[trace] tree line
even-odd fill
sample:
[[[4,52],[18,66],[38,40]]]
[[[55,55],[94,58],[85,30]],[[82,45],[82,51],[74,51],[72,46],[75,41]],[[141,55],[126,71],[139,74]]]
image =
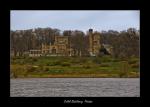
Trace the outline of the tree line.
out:
[[[26,52],[32,49],[41,49],[41,47],[42,43],[47,44],[54,44],[55,40],[55,36],[68,36],[69,38],[69,43],[71,48],[75,50],[78,50],[78,52],[82,52],[83,55],[88,53],[88,49],[89,45],[88,46],[89,41],[88,36],[88,32],[86,33],[80,30],[64,30],[62,33],[62,31],[58,29],[48,28],[35,28],[37,29],[19,30],[13,31],[12,29],[10,32],[10,44],[11,52],[13,49],[15,57],[18,52],[21,57],[25,52]],[[112,46],[113,48],[113,56],[116,57],[129,57],[134,56],[139,57],[139,46],[140,34],[140,30],[136,30],[135,28],[129,28],[129,29],[122,31],[119,32],[114,30],[103,31],[99,32],[97,31],[95,32],[100,33],[100,40],[101,44],[108,44]]]

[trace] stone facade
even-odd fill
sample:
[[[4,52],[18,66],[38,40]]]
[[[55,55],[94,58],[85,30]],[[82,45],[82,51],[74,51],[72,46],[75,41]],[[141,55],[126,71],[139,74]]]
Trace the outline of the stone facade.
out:
[[[50,56],[48,55],[53,56],[69,56],[70,52],[69,43],[68,37],[66,36],[55,36],[55,41],[53,45],[51,43],[48,45],[42,44],[42,49],[41,50],[43,55]]]

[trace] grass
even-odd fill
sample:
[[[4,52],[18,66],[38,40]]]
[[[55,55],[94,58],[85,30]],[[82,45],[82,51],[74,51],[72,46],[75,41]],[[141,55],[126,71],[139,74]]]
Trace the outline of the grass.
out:
[[[44,78],[53,77],[101,77],[105,78],[119,77],[139,77],[139,59],[137,58],[130,58],[125,60],[127,61],[123,61],[120,59],[115,59],[109,56],[105,56],[103,57],[40,57],[34,58],[28,57],[22,58],[16,57],[18,58],[11,58],[11,60],[10,73],[12,78],[16,78],[21,77],[19,78],[32,77],[46,77]]]

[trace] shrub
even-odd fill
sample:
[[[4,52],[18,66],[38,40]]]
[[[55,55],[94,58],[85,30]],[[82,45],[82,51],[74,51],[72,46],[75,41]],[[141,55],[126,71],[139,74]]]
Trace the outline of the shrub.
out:
[[[30,57],[26,57],[24,60],[24,62],[29,64],[33,63],[33,59]]]
[[[65,66],[69,66],[72,65],[68,62],[64,62],[60,65]]]
[[[107,63],[103,63],[99,66],[104,67],[108,67],[111,66]]]
[[[14,72],[13,75],[14,78],[18,78],[18,76],[16,72]]]
[[[117,58],[114,58],[113,57],[112,62],[119,62],[121,60]]]
[[[101,62],[111,62],[112,60],[111,56],[109,56],[105,55],[107,56],[102,56],[101,58]]]
[[[48,72],[51,73],[61,73],[65,71],[62,70],[57,69],[59,70],[56,69],[49,69]]]
[[[22,66],[14,65],[16,66],[11,66],[10,69],[10,75],[12,78],[16,78],[20,75],[24,75],[26,73],[23,67]]]
[[[61,65],[61,61],[56,61],[50,64],[54,65]]]
[[[79,59],[78,58],[78,62],[83,63],[84,63],[88,60],[86,58],[82,57]]]
[[[61,65],[61,61],[54,61],[52,62],[48,62],[47,61],[46,66],[52,66]]]
[[[119,75],[120,78],[125,77],[127,77],[127,75],[128,77],[127,72],[120,72]]]
[[[48,62],[47,61],[46,66],[52,66],[55,65],[51,62]]]
[[[25,64],[24,60],[22,60],[18,63],[21,65],[24,65]]]
[[[89,65],[83,65],[83,69],[84,68],[88,69],[92,67]]]
[[[128,63],[130,64],[134,64],[138,62],[138,60],[136,59],[134,60],[129,60]]]
[[[49,71],[49,68],[47,66],[44,71]]]
[[[39,72],[44,70],[44,69],[43,65],[40,65],[36,67],[34,65],[33,68],[34,66],[36,70],[34,71],[39,71]]]
[[[73,64],[84,63],[86,63],[88,59],[86,58],[88,57],[83,57],[71,56],[73,57],[69,57],[71,58],[63,62],[69,62]]]
[[[131,64],[131,67],[134,68],[139,68],[139,63],[135,63],[137,64]]]
[[[93,59],[93,62],[97,64],[101,64],[101,62],[100,58],[97,58],[97,57]]]
[[[26,70],[27,68],[27,72],[33,72],[37,70],[36,67],[32,66],[27,66]]]
[[[38,60],[38,59],[34,57],[33,59],[32,57],[32,61],[35,62]]]

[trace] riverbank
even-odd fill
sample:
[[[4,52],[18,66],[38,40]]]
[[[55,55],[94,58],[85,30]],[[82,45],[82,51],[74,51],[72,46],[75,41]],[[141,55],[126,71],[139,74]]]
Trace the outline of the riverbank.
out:
[[[21,76],[21,75],[16,78],[139,78],[139,75],[138,74],[134,75],[136,74],[132,75],[130,75],[122,77],[119,76],[121,75],[115,74],[111,75],[113,74],[110,75],[106,74],[91,74],[81,75],[83,74],[77,75],[73,74],[67,75],[69,74],[59,75],[46,75],[42,74],[44,75],[35,75]],[[14,78],[13,76],[12,78]]]
[[[102,57],[33,57],[35,58],[29,57],[19,57],[11,58],[10,73],[10,77],[13,78],[55,78],[60,77],[60,78],[64,77],[67,78],[75,78],[80,77],[91,78],[95,77],[96,78],[137,78],[140,76],[139,67],[139,59],[137,58],[119,59],[113,58],[109,56],[104,56]]]

